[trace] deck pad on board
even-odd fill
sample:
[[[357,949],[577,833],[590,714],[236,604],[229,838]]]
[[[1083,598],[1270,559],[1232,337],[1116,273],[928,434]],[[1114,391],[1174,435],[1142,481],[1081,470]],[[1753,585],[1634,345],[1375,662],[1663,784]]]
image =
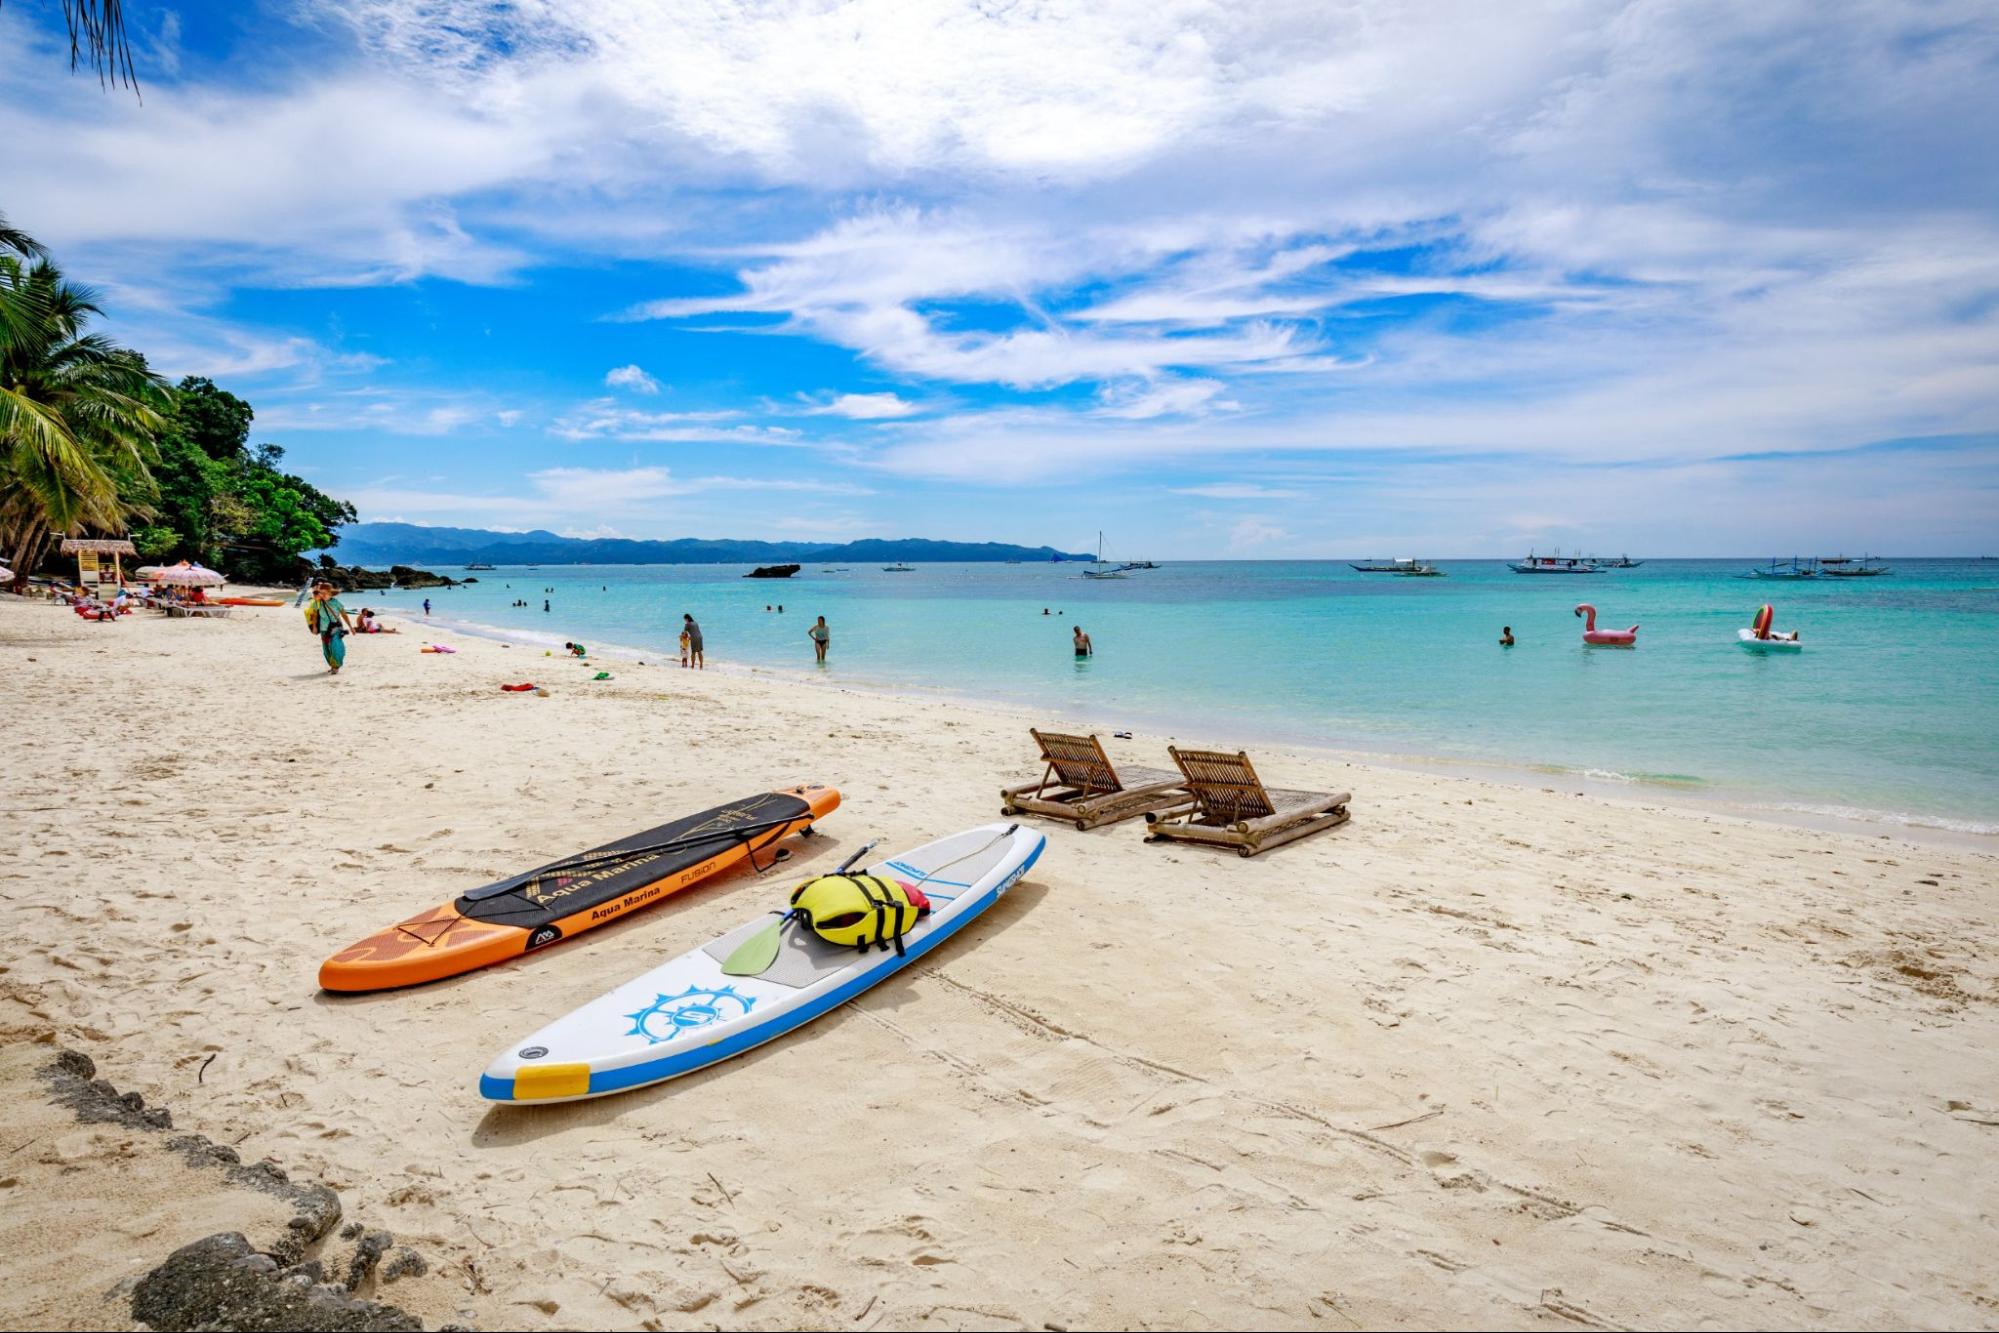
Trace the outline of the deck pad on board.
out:
[[[460,916],[472,920],[532,930],[612,901],[712,857],[719,848],[743,840],[754,854],[782,837],[788,822],[811,817],[811,806],[796,795],[770,791],[623,838],[462,896],[453,905]],[[651,848],[661,844],[682,844],[669,849],[617,855],[630,849]]]

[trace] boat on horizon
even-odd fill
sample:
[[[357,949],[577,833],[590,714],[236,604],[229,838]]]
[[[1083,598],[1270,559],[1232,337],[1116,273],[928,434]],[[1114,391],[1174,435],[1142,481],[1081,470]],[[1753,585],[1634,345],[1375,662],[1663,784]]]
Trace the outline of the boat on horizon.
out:
[[[883,572],[915,572],[914,567],[905,563],[900,563],[893,565],[880,567]]]
[[[1104,569],[1105,561],[1103,555],[1103,534],[1100,529],[1096,560],[1092,563],[1094,567],[1083,571],[1081,577],[1096,580],[1124,579],[1129,577],[1122,568]]]
[[[1550,557],[1541,557],[1531,551],[1524,561],[1507,562],[1509,566],[1515,573],[1528,574],[1596,574],[1604,572],[1605,566],[1591,558],[1578,556],[1562,557],[1558,550]]]
[[[1846,578],[1875,577],[1890,574],[1894,571],[1873,556],[1866,556],[1856,558],[1841,556],[1837,557],[1823,557],[1818,560],[1819,572],[1827,577]]]
[[[1353,564],[1350,559],[1346,567],[1360,574],[1402,574],[1411,578],[1441,578],[1443,571],[1429,563],[1409,556],[1398,556],[1393,560],[1370,560],[1364,564]]]
[[[468,563],[462,567],[468,571],[490,571],[495,569],[494,565],[487,563]]]
[[[1820,567],[1818,562],[1794,557],[1788,562],[1774,558],[1768,565],[1758,567],[1735,577],[1752,579],[1793,581],[1819,578]]]

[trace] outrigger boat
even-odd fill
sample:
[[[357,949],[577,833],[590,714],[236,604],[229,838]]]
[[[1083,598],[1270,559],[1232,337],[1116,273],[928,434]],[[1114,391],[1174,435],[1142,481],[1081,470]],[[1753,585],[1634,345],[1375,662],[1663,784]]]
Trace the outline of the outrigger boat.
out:
[[[1399,558],[1386,562],[1350,563],[1350,568],[1362,573],[1382,573],[1421,577],[1442,576],[1443,572],[1434,566],[1413,558]]]
[[[1871,556],[1864,556],[1857,559],[1841,556],[1821,558],[1818,562],[1820,573],[1828,577],[1850,578],[1883,576],[1892,573],[1892,569]]]
[[[1756,568],[1736,577],[1769,580],[1805,580],[1818,577],[1820,572],[1817,562],[1800,560],[1794,557],[1789,563],[1774,559],[1769,565]]]
[[[1549,557],[1540,557],[1531,552],[1527,560],[1507,563],[1514,572],[1524,574],[1595,574],[1603,572],[1603,566],[1592,559],[1584,557],[1561,557],[1558,551]]]

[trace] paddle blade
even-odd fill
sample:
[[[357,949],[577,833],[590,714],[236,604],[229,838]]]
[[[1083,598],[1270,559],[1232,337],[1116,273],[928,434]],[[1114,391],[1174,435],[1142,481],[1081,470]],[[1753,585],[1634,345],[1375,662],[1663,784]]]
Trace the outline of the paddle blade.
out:
[[[733,951],[722,964],[723,974],[731,976],[760,976],[776,961],[780,948],[782,931],[789,917],[780,916],[768,926],[749,937]]]

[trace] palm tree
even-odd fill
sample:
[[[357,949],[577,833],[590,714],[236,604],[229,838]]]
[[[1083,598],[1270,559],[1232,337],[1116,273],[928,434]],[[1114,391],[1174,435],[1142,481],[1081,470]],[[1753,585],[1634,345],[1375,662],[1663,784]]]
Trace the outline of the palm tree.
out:
[[[138,88],[129,38],[126,32],[122,0],[64,0],[62,5],[70,39],[71,70],[87,61],[99,75],[101,83],[107,86],[122,82],[137,92]]]
[[[138,355],[83,329],[100,312],[89,289],[66,282],[52,263],[0,254],[0,543],[13,552],[17,581],[25,580],[56,536],[92,528],[116,531],[143,506],[156,433],[162,428],[165,386]],[[21,245],[1,241],[19,254]],[[0,239],[9,234],[0,219]]]

